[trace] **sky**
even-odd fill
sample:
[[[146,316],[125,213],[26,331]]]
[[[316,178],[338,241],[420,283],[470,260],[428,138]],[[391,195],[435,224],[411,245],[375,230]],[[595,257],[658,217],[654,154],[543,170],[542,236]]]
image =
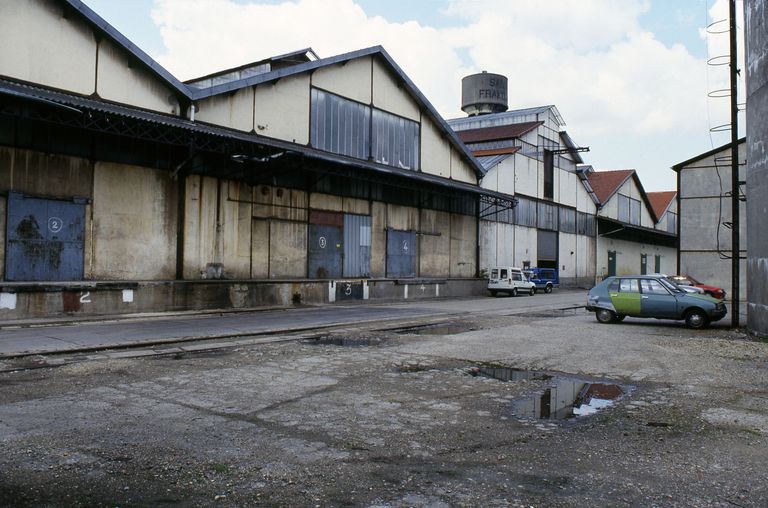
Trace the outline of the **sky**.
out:
[[[564,118],[567,131],[579,146],[590,148],[582,157],[598,170],[636,168],[646,191],[675,190],[676,178],[671,166],[730,141],[730,131],[711,133],[710,129],[729,122],[729,98],[709,98],[709,92],[729,87],[728,65],[706,65],[709,60],[728,53],[728,33],[709,33],[725,30],[728,0],[200,0],[88,0],[84,2],[182,81],[310,46],[322,58],[377,45],[383,46],[445,119],[461,117],[461,78],[483,70],[508,76],[510,109],[555,104]],[[742,78],[739,103],[745,102]],[[742,115],[739,136],[745,135]],[[744,6],[739,0],[737,10],[740,15]]]

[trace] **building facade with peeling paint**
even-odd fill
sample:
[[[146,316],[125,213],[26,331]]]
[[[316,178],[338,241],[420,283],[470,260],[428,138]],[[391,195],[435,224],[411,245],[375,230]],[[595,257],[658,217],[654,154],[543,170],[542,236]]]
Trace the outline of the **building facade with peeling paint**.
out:
[[[480,293],[484,286],[479,277],[478,211],[482,203],[508,209],[515,204],[511,196],[477,185],[484,169],[381,46],[321,59],[308,48],[182,83],[78,0],[0,0],[0,319],[67,314],[97,314],[232,307],[374,298],[411,298]]]

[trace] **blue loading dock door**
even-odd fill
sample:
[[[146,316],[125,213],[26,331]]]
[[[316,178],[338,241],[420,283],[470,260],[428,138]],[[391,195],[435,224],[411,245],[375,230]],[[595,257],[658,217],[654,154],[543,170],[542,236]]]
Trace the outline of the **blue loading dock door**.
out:
[[[6,279],[10,281],[50,281],[79,280],[83,279],[85,202],[54,200],[28,197],[15,192],[10,192],[8,198],[8,208],[6,236]]]
[[[390,229],[387,232],[387,244],[386,265],[387,277],[405,277],[407,278],[416,276],[416,257],[417,253],[416,244],[416,233],[411,231],[402,231]]]
[[[308,277],[315,279],[334,279],[342,277],[343,259],[343,232],[344,218],[342,213],[318,211],[312,210],[310,214],[308,245]]]

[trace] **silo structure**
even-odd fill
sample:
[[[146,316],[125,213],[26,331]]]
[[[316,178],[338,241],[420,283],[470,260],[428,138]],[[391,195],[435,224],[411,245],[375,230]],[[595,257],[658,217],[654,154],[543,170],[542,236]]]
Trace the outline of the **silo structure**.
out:
[[[768,37],[764,28],[768,25],[768,0],[744,0],[746,32],[747,104],[746,110],[747,130],[746,142],[747,157],[746,197],[747,215],[747,296],[748,327],[751,332],[759,336],[768,337],[768,228],[765,221],[767,207],[766,202],[768,195],[768,114],[768,71]]]
[[[462,105],[461,109],[470,116],[504,112],[508,109],[507,89],[507,77],[499,74],[484,72],[467,76],[462,79]]]

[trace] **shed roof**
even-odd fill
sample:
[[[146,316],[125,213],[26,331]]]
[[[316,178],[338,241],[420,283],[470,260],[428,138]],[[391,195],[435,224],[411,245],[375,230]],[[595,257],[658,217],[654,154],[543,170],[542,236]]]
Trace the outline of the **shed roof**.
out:
[[[663,216],[677,196],[677,191],[661,191],[659,192],[648,192],[647,196],[654,214],[658,222]]]

